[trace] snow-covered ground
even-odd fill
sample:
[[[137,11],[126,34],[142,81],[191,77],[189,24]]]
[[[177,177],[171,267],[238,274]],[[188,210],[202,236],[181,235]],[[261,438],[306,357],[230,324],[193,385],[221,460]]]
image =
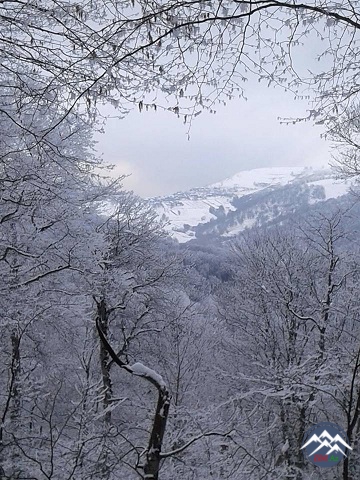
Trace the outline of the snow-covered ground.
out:
[[[325,195],[325,200],[332,198],[337,198],[347,193],[353,184],[350,180],[345,181],[343,180],[337,180],[333,178],[323,178],[325,179],[315,181],[313,182],[309,182],[309,185],[314,185],[314,186],[318,185],[323,187]]]
[[[173,204],[167,200],[157,203],[155,206],[159,216],[165,216],[170,222],[167,227],[169,231],[174,232],[174,236],[180,241],[189,241],[189,234],[181,235],[185,225],[195,226],[201,223],[205,223],[216,217],[215,215],[210,212],[211,207],[217,209],[222,206],[225,213],[235,209],[231,202],[233,196],[224,195],[222,196],[212,196],[210,191],[206,196],[191,200],[189,199],[180,200],[175,204]]]
[[[324,190],[325,200],[338,197],[347,193],[351,183],[338,180],[327,166],[316,170],[309,167],[275,167],[271,168],[261,168],[243,171],[221,181],[205,187],[193,189],[187,192],[181,192],[165,197],[157,197],[149,200],[161,217],[168,219],[168,231],[181,243],[191,240],[195,235],[191,228],[208,222],[220,215],[224,215],[235,208],[232,202],[234,196],[238,198],[298,182],[305,182],[310,186],[321,186]],[[233,229],[225,234],[227,236],[236,234],[253,225],[256,220],[250,219],[241,225],[235,225]],[[313,199],[310,203],[316,203],[318,199]],[[222,211],[217,210],[222,207]]]
[[[217,187],[233,191],[236,190],[239,196],[255,192],[265,188],[283,185],[308,176],[314,171],[309,167],[270,167],[268,168],[259,168],[240,172],[220,182],[213,184],[212,187]],[[324,168],[322,171],[325,173],[329,170]]]

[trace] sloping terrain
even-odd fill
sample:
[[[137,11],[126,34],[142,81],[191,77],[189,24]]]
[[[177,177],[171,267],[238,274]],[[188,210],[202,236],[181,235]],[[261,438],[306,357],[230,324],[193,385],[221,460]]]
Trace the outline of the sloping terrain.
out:
[[[182,243],[194,239],[200,239],[206,236],[216,236],[229,237],[234,236],[248,228],[274,223],[279,223],[289,216],[302,213],[311,205],[347,194],[351,184],[337,179],[332,171],[328,169],[314,170],[308,167],[279,167],[277,168],[264,168],[244,171],[222,181],[206,187],[193,189],[186,192],[180,192],[164,197],[157,197],[149,200],[152,206],[158,213],[160,217],[168,220],[168,229],[172,236]]]

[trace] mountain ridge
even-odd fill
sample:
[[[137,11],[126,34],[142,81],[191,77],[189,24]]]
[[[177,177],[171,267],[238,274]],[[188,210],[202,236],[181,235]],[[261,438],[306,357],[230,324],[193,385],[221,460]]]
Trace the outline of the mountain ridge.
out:
[[[315,169],[308,167],[269,167],[243,171],[214,184],[204,187],[194,188],[185,192],[178,192],[171,195],[149,199],[149,203],[163,220],[168,220],[167,229],[171,236],[183,243],[208,236],[233,237],[246,229],[280,220],[283,216],[289,215],[300,209],[304,210],[308,206],[345,195],[353,184],[349,181],[345,182],[337,179],[333,171],[326,167]]]

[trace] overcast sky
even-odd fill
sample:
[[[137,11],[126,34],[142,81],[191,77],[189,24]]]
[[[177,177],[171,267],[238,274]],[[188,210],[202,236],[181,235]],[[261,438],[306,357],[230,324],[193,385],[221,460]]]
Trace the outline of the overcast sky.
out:
[[[135,110],[122,120],[116,119],[108,120],[105,134],[97,136],[99,152],[103,154],[105,160],[116,165],[116,174],[132,174],[124,183],[125,187],[144,197],[169,194],[194,187],[203,186],[222,180],[242,170],[268,166],[280,166],[325,165],[330,161],[329,145],[320,138],[322,131],[321,127],[308,123],[293,125],[281,125],[277,117],[306,116],[308,107],[306,102],[294,100],[293,95],[279,89],[269,88],[254,83],[246,92],[249,101],[239,100],[230,102],[224,107],[218,107],[216,115],[204,112],[195,119],[190,134],[190,140],[187,139],[187,127],[173,113],[160,111],[139,112]]]

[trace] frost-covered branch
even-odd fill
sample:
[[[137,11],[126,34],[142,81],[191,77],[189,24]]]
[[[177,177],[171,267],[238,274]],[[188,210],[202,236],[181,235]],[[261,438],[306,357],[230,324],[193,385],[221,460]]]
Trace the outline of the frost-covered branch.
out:
[[[131,365],[121,360],[112,348],[107,339],[101,327],[100,322],[98,317],[96,317],[96,325],[100,338],[106,349],[112,359],[119,367],[136,376],[142,377],[154,385],[158,389],[166,389],[166,385],[162,377],[156,372],[152,369],[146,366],[140,362],[137,362]]]
[[[112,359],[118,366],[133,375],[138,376],[143,378],[155,386],[158,391],[158,400],[147,450],[146,451],[146,459],[143,468],[146,479],[158,480],[161,456],[161,452],[169,410],[171,396],[163,379],[157,372],[139,362],[130,365],[122,361],[112,348],[102,330],[99,315],[96,318],[96,326],[102,343]]]
[[[174,450],[160,454],[160,458],[165,458],[173,456],[178,454],[182,452],[188,448],[190,446],[197,441],[202,439],[203,438],[211,436],[216,436],[227,437],[231,438],[230,435],[231,434],[233,430],[230,430],[230,431],[226,433],[216,432],[209,432],[203,433],[193,438],[186,443],[182,446]]]

